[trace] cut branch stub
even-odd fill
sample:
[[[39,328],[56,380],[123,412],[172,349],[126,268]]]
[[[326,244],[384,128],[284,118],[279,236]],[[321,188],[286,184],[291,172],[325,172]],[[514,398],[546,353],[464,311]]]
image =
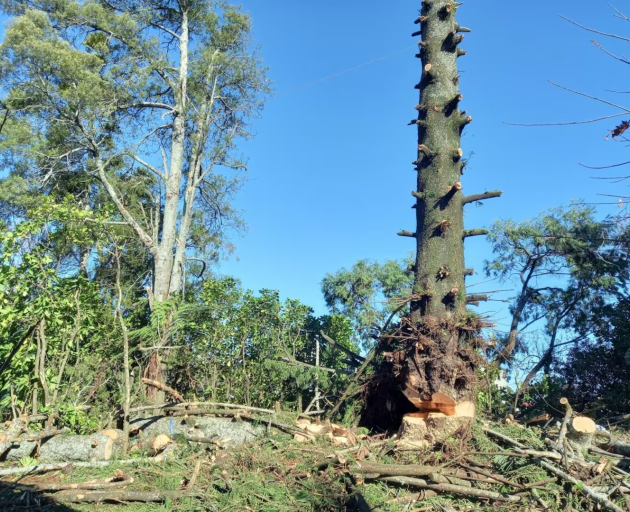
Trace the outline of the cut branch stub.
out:
[[[449,192],[454,193],[455,193],[462,190],[463,189],[463,185],[459,181],[455,183],[454,183],[452,187],[449,188]]]
[[[421,35],[421,31],[417,31],[413,33],[412,32],[412,37],[417,37]]]
[[[442,220],[439,226],[439,230],[443,235],[446,231],[452,224],[449,220]]]
[[[465,36],[463,35],[453,35],[451,43],[452,41],[453,46],[457,46],[458,45],[464,40]]]
[[[501,197],[503,191],[496,190],[494,191],[489,191],[484,193],[467,196],[463,198],[463,204],[467,204],[488,199]]]
[[[426,145],[422,144],[421,143],[418,147],[418,151],[423,154],[429,158],[431,158],[435,157],[436,153],[430,150]]]
[[[477,303],[477,304],[482,301],[484,301],[484,302],[489,300],[489,296],[486,294],[475,294],[467,296],[466,301],[468,304]]]
[[[441,17],[445,17],[451,14],[452,11],[453,13],[453,4],[451,3],[447,3],[442,9],[440,13]]]
[[[422,192],[412,191],[411,194],[414,197],[418,199],[424,199],[424,195]]]
[[[475,272],[474,268],[469,268],[471,269],[465,269],[464,272],[464,276],[472,276],[476,273]]]
[[[438,269],[437,276],[438,279],[446,279],[449,275],[450,277],[451,273],[450,269],[445,266],[443,266]]]
[[[465,116],[467,117],[462,116],[460,120],[460,126],[463,127],[464,127],[472,122],[473,119],[472,116]]]
[[[403,230],[399,232],[398,231],[397,235],[403,237],[408,237],[415,238],[417,234],[409,231]]]
[[[489,231],[485,229],[471,229],[473,230],[468,230],[464,231],[464,238],[477,236],[481,236],[488,235]]]
[[[459,57],[463,56],[467,54],[466,50],[464,50],[458,47],[457,50],[457,57]]]
[[[457,148],[457,149],[453,151],[453,159],[454,161],[458,161],[462,158],[464,153],[462,148]]]
[[[459,103],[463,100],[463,94],[457,94],[449,104],[453,110],[454,109],[455,109]]]
[[[424,76],[431,80],[435,79],[435,70],[431,63],[429,63],[424,66]]]
[[[469,33],[472,31],[469,28],[460,26],[457,22],[455,25],[455,30],[456,32],[465,33]]]

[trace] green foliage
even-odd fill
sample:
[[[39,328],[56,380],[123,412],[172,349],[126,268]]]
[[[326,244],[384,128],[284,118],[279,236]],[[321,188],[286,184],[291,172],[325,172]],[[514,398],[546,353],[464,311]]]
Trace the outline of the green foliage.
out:
[[[594,209],[579,203],[574,203],[568,207],[551,209],[533,220],[524,222],[502,221],[496,223],[489,238],[493,245],[494,259],[486,262],[486,275],[499,280],[515,282],[519,288],[511,307],[518,328],[517,353],[527,351],[524,328],[532,326],[540,328],[550,347],[550,356],[545,359],[545,371],[549,373],[556,347],[582,342],[592,337],[601,311],[609,306],[628,277],[628,258],[618,242],[620,238],[620,224],[613,219],[598,220]],[[504,338],[498,337],[500,342],[508,341]]]
[[[350,270],[343,269],[333,274],[327,274],[322,281],[322,289],[327,305],[333,313],[339,313],[351,320],[355,333],[355,341],[365,349],[370,348],[373,344],[371,336],[383,329],[390,316],[402,310],[400,301],[410,296],[413,282],[413,274],[410,268],[413,262],[409,259],[398,261],[391,260],[382,264],[365,260],[358,261]]]
[[[338,343],[352,350],[357,350],[350,340],[351,329],[347,319],[339,316],[314,317],[309,307],[295,300],[281,301],[277,291],[263,290],[257,295],[241,287],[237,280],[229,277],[216,277],[202,282],[197,292],[188,296],[186,302],[173,300],[165,302],[153,311],[147,325],[130,333],[132,339],[138,339],[150,347],[161,339],[159,329],[167,316],[172,325],[167,340],[180,348],[172,359],[173,371],[170,379],[176,388],[195,397],[272,407],[276,401],[295,404],[299,397],[310,401],[313,395],[315,380],[326,394],[335,393],[346,381],[347,366],[340,361],[340,355],[321,343],[320,365],[336,372],[316,369],[315,345],[321,329],[334,337]]]
[[[83,355],[104,336],[107,322],[103,323],[106,314],[98,286],[81,275],[65,275],[59,271],[60,263],[50,249],[62,238],[65,243],[80,244],[88,236],[93,236],[100,226],[97,220],[86,225],[86,212],[77,208],[69,198],[58,204],[43,198],[38,208],[32,211],[30,218],[11,227],[7,226],[0,230],[0,360],[6,361],[30,328],[39,324],[41,328],[25,340],[0,378],[0,406],[9,411],[12,406],[23,411],[30,402],[34,389],[46,386],[49,392],[49,403],[42,404],[44,408],[58,407],[56,400],[63,396],[60,391],[67,379],[65,371],[73,371]],[[46,346],[44,357],[49,363],[40,376],[34,374],[36,358],[44,341]],[[87,375],[83,375],[84,383],[89,382]]]

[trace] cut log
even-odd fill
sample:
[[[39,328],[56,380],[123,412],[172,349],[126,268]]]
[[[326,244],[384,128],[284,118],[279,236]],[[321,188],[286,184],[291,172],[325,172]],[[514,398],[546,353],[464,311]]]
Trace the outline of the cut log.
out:
[[[45,443],[53,437],[67,433],[67,429],[52,430],[37,432],[25,432],[20,435],[11,442],[7,443],[8,449],[5,450],[0,460],[7,461],[18,461],[35,455],[38,445]],[[0,435],[0,440],[4,439],[8,439],[8,435],[4,433]]]
[[[5,460],[6,454],[7,451],[12,448],[15,440],[19,437],[21,433],[25,431],[29,421],[28,416],[23,416],[12,420],[14,421],[5,423],[6,430],[2,432],[2,436],[0,439],[0,460]]]
[[[404,416],[399,432],[400,444],[410,448],[424,448],[443,443],[458,432],[468,428],[472,422],[475,415],[475,405],[471,402],[463,402],[453,407],[454,414],[450,416],[440,412],[426,412],[412,413]]]
[[[113,440],[113,450],[115,455],[122,453],[123,449],[124,441],[124,434],[122,430],[116,429],[104,429],[101,433],[106,436]]]
[[[596,431],[596,424],[592,419],[582,416],[578,416],[569,421],[567,427],[566,439],[571,447],[578,452],[582,454],[585,454],[591,446],[594,435]]]
[[[594,437],[603,437],[609,440],[605,443],[601,442],[602,441],[596,443],[599,447],[599,448],[611,453],[618,454],[626,457],[630,457],[630,442],[625,441],[614,437],[608,432],[600,430],[596,430]]]
[[[194,419],[190,418],[155,417],[133,420],[130,425],[132,430],[137,430],[140,436],[145,442],[147,450],[152,440],[160,434],[166,434],[170,436],[183,435],[189,435],[209,438],[213,437],[220,441],[229,439],[231,447],[255,440],[264,433],[264,427],[253,425],[248,422],[235,422],[230,418],[219,418],[195,416]]]
[[[106,461],[110,460],[113,454],[114,441],[109,437],[101,433],[88,436],[71,436],[55,438],[49,440],[40,447],[39,460],[46,463],[51,462],[83,462]]]
[[[157,455],[163,451],[166,447],[172,443],[172,439],[168,435],[164,434],[160,434],[152,441],[151,446],[149,452],[149,456],[153,456]]]

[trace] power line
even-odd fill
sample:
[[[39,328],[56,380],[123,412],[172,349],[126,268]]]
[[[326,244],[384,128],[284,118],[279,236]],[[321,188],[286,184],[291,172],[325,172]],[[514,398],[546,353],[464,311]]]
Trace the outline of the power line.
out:
[[[389,58],[403,52],[415,47],[415,45],[412,45],[383,56],[377,58],[368,62],[358,65],[336,73],[305,84],[300,86],[280,93],[275,96],[276,98],[287,95],[291,93],[296,92],[321,83],[337,77],[350,72]]]

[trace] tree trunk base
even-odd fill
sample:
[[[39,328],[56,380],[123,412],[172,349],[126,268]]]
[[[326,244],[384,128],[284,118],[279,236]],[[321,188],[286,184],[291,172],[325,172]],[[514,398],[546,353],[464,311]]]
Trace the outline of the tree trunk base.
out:
[[[437,445],[442,444],[452,437],[460,437],[468,431],[474,418],[475,410],[474,405],[469,402],[463,402],[456,407],[455,415],[450,416],[437,412],[420,412],[404,415],[398,434],[400,441],[400,445],[406,448],[415,448],[420,449],[431,448]]]
[[[585,417],[577,417],[568,423],[566,437],[568,443],[573,450],[581,456],[587,453],[592,444],[593,438],[596,431],[596,424],[592,419]]]

